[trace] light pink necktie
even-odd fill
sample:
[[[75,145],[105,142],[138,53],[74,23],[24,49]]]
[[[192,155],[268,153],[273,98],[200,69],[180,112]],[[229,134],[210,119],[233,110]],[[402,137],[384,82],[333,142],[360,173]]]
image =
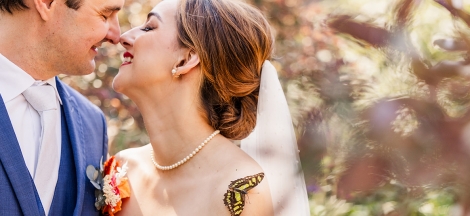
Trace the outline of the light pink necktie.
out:
[[[46,214],[47,216],[52,201],[58,177],[58,171],[60,163],[60,143],[57,142],[57,127],[61,127],[58,124],[58,116],[57,112],[58,108],[58,101],[54,87],[50,85],[43,85],[41,86],[32,86],[22,93],[23,95],[31,106],[39,113],[41,120],[41,131],[39,151],[39,155],[33,178],[35,184]]]

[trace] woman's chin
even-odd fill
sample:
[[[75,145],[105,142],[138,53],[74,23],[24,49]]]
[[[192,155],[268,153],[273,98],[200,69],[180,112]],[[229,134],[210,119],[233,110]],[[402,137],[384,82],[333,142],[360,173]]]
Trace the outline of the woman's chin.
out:
[[[119,72],[114,78],[113,80],[112,87],[116,92],[124,94],[125,86],[125,85],[122,81],[120,75],[119,77]]]

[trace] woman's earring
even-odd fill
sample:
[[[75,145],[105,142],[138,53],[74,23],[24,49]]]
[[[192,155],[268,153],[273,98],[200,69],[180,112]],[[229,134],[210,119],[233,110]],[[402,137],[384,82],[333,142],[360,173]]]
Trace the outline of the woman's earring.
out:
[[[171,72],[174,77],[178,78],[180,76],[176,74],[177,72],[177,68],[173,68]]]

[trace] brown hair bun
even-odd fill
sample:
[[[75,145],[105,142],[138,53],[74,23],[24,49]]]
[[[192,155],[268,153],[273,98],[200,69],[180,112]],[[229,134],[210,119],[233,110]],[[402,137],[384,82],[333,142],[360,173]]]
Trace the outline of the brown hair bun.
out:
[[[201,87],[201,100],[210,124],[215,128],[221,131],[221,134],[230,139],[242,139],[249,135],[256,125],[256,114],[262,65],[264,61],[270,58],[274,41],[269,24],[259,10],[243,2],[230,0],[180,0],[181,7],[177,14],[178,36],[181,44],[195,51],[199,56],[203,79]]]

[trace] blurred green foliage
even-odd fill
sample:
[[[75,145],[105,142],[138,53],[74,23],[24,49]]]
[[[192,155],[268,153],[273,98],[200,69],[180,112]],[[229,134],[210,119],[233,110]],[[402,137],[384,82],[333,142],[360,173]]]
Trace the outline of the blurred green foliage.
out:
[[[312,215],[458,215],[469,211],[469,167],[465,163],[468,153],[470,141],[468,125],[469,93],[470,88],[468,63],[469,31],[466,21],[466,11],[470,11],[470,2],[455,0],[393,0],[249,0],[267,16],[276,33],[275,57],[272,62],[277,67],[291,111],[298,139],[301,159],[310,197]],[[112,81],[121,63],[122,46],[105,44],[100,50],[100,54],[96,59],[96,72],[83,77],[62,76],[62,80],[77,89],[103,110],[108,120],[109,152],[112,155],[123,149],[143,145],[149,142],[139,111],[127,97],[112,91]],[[148,12],[159,0],[128,0],[119,15],[122,32],[143,24]]]

